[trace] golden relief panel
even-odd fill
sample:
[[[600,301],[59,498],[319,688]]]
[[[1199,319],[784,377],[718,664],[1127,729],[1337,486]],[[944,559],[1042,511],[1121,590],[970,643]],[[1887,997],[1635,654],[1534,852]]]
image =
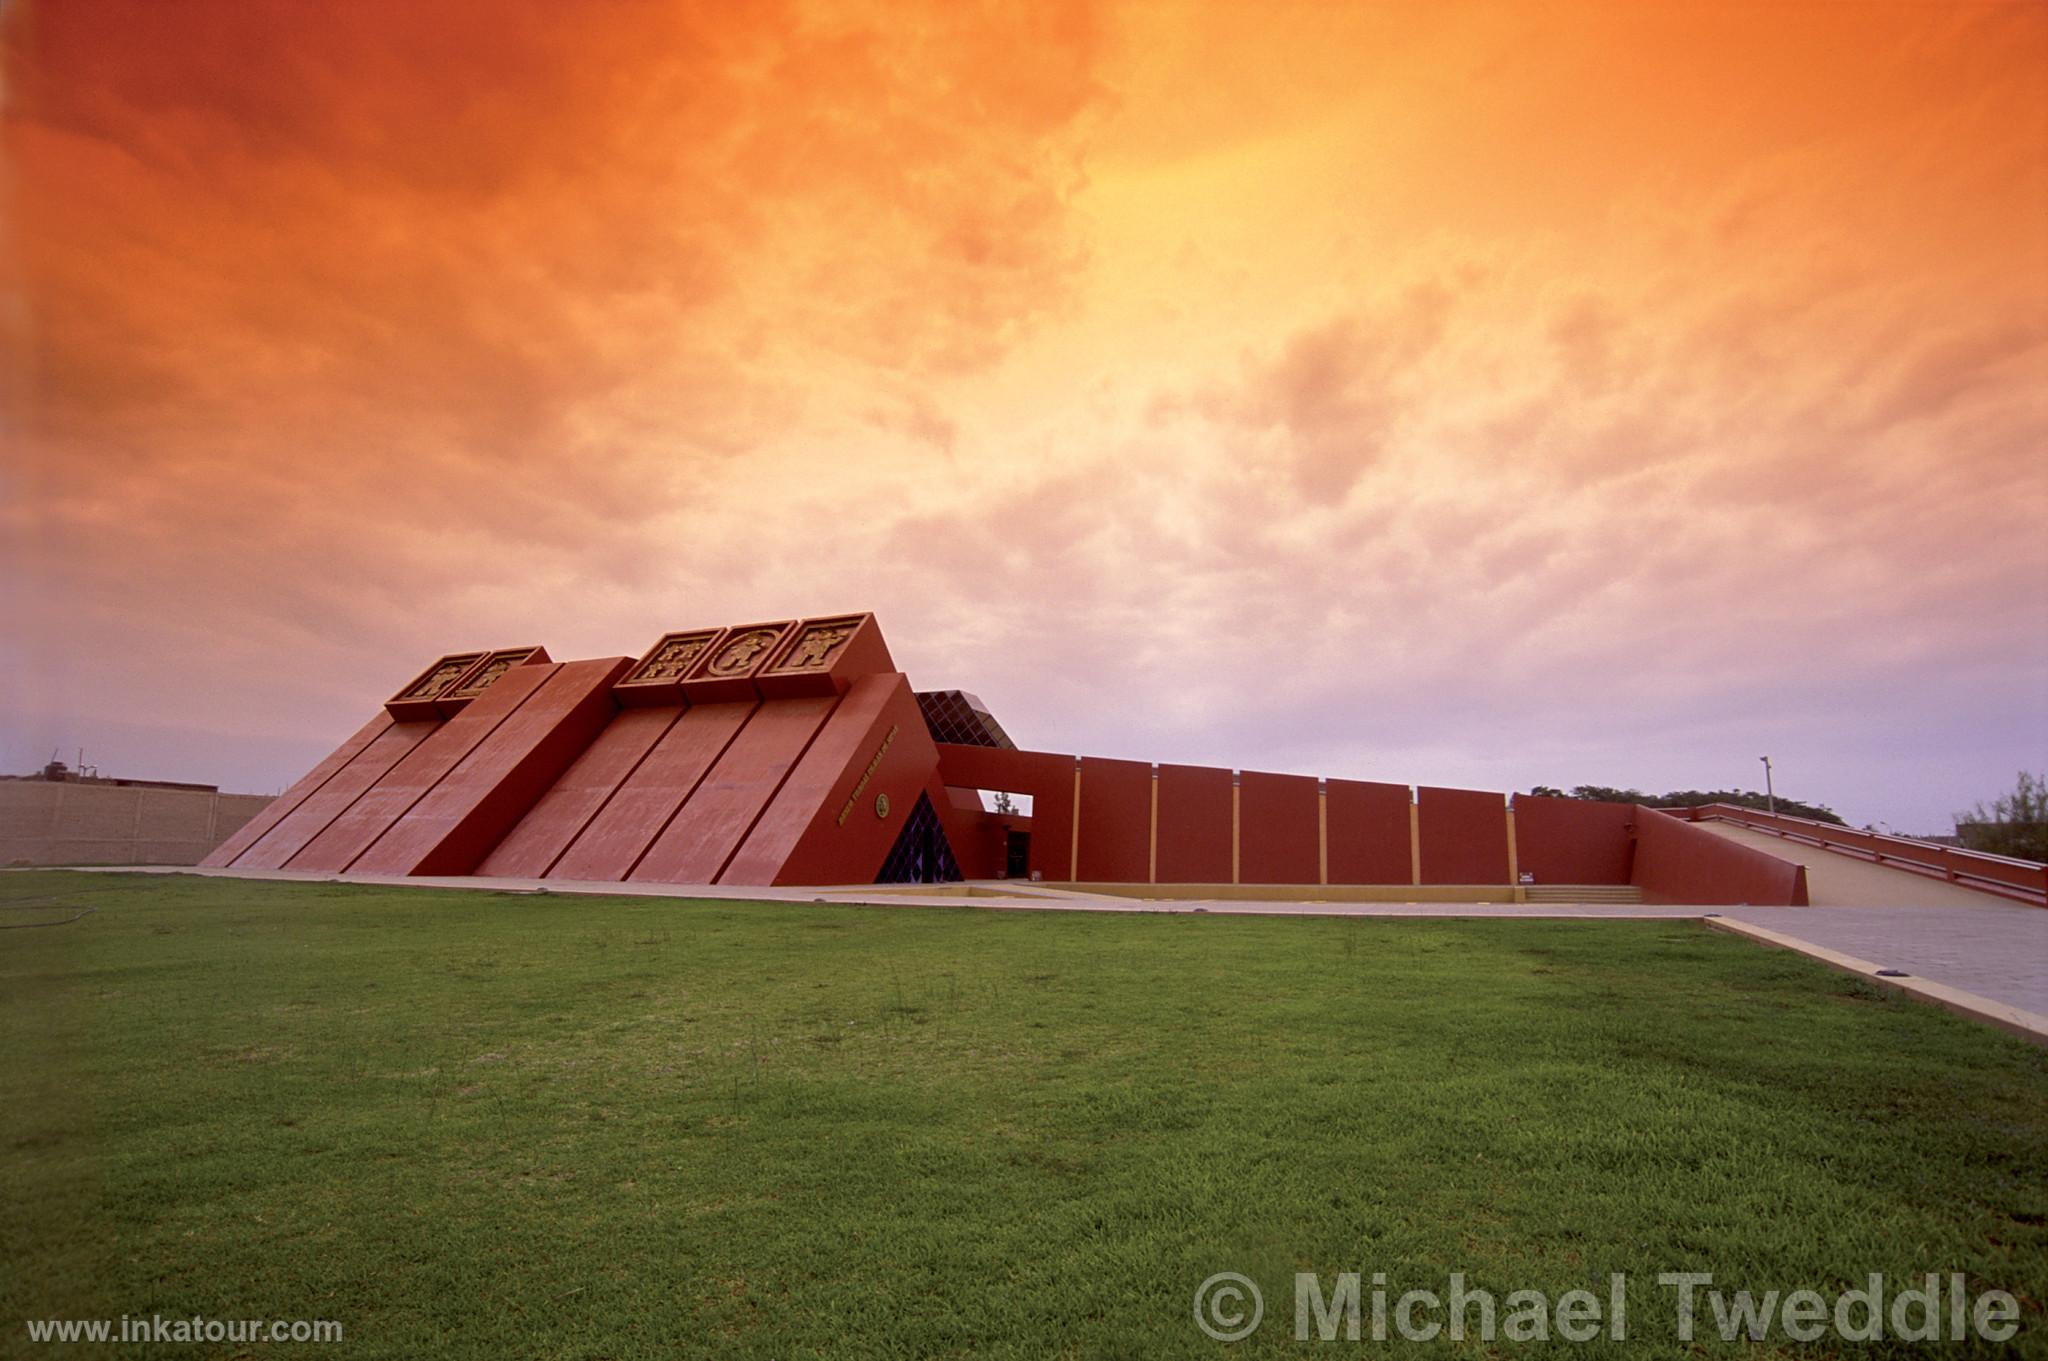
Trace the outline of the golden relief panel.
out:
[[[628,683],[673,680],[681,677],[709,644],[710,639],[705,637],[672,639],[662,644],[630,679]]]
[[[473,696],[485,690],[511,668],[518,659],[518,654],[508,654],[494,659],[481,669],[472,681],[453,693],[457,696]]]
[[[730,642],[716,655],[707,668],[708,674],[721,677],[733,676],[745,672],[777,639],[778,629],[755,629],[741,635]]]
[[[851,624],[839,624],[808,629],[777,669],[782,670],[808,670],[821,669],[827,665],[831,657],[852,635],[856,626]]]
[[[400,699],[429,699],[435,697],[478,660],[475,655],[464,658],[456,658],[443,661],[427,676],[402,695]]]

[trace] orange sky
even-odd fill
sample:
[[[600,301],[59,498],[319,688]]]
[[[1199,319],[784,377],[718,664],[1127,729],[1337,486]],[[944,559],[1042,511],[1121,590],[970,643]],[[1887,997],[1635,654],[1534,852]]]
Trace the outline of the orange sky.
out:
[[[872,607],[916,683],[976,690],[1026,746],[1431,783],[1747,787],[1771,751],[1783,791],[1919,831],[2048,759],[2048,7],[2036,3],[1429,5],[726,5],[19,0],[1,10],[6,104],[0,257],[5,344],[0,768],[20,771],[81,745],[106,771],[275,789],[443,649],[543,641],[557,657],[633,653],[671,627]]]

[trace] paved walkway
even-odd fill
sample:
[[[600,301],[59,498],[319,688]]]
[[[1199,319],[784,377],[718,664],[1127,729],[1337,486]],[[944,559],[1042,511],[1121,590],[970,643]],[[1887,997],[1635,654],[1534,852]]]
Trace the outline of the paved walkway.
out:
[[[2035,1012],[2048,1013],[2048,909],[1995,903],[1962,907],[1924,908],[1886,906],[1729,909],[1726,916],[1828,950]]]
[[[2048,1044],[2048,909],[2012,903],[1929,879],[1924,894],[1913,884],[1919,877],[1754,833],[1770,844],[1765,850],[1810,852],[1834,895],[1860,881],[1857,870],[1908,883],[1910,904],[1840,905],[1840,901],[1801,908],[1570,904],[1334,902],[1122,898],[1016,881],[976,882],[939,889],[856,886],[777,888],[578,882],[490,877],[349,876],[345,882],[401,887],[505,892],[924,907],[970,907],[999,910],[1412,918],[1627,919],[1711,919],[1715,926],[1801,953]],[[256,872],[168,866],[107,868],[101,872],[140,872],[317,882],[342,881],[333,874],[285,871]]]

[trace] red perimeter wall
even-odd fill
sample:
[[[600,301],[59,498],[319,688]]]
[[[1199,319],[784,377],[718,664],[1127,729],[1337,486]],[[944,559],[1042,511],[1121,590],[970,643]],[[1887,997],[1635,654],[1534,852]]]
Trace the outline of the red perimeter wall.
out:
[[[345,870],[558,670],[558,665],[514,667],[467,707],[432,731],[290,860],[288,869],[333,872]]]
[[[479,874],[515,877],[542,877],[617,791],[682,712],[679,707],[626,708],[613,715],[607,726],[478,866]]]
[[[1692,905],[1809,905],[1805,867],[1736,843],[1691,823],[1643,806],[1634,807],[1637,836],[1632,882],[1642,889],[1645,902]]]
[[[1148,763],[1102,758],[1082,758],[1079,811],[1078,880],[1090,882],[1146,882],[1150,876],[1152,769]]]
[[[838,882],[873,883],[922,795],[931,796],[935,814],[947,800],[936,778],[936,751],[907,678],[898,672],[865,673],[855,680],[720,875],[720,884],[814,884]]]
[[[1536,884],[1624,885],[1630,883],[1634,857],[1630,829],[1636,815],[1632,805],[1576,799],[1517,795],[1514,800],[1518,871],[1532,875]]]
[[[1509,882],[1505,796],[1500,793],[1422,786],[1418,791],[1419,834],[1422,884],[1503,885]]]
[[[1162,764],[1158,768],[1159,804],[1158,839],[1158,881],[1164,883],[1228,883],[1232,867],[1232,802],[1233,774],[1229,769]]]
[[[748,700],[697,704],[681,714],[552,866],[546,877],[575,881],[622,882],[724,752],[758,706]]]
[[[776,700],[761,704],[626,878],[635,882],[714,883],[839,701],[834,695]]]
[[[350,865],[354,872],[402,875],[468,875],[602,730],[616,710],[609,690],[630,663],[622,657],[569,662],[553,666],[553,674]]]
[[[1239,881],[1248,884],[1316,884],[1320,879],[1318,781],[1315,777],[1244,771],[1239,774]]]
[[[1406,884],[1412,881],[1410,837],[1411,792],[1409,786],[1333,779],[1326,781],[1328,880],[1334,884]]]

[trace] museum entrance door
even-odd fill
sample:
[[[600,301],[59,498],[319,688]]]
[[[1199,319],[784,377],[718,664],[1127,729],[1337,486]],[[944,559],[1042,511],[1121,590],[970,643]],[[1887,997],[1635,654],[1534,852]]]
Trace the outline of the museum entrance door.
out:
[[[1030,832],[1014,831],[1007,833],[1006,877],[1012,879],[1028,879]]]

